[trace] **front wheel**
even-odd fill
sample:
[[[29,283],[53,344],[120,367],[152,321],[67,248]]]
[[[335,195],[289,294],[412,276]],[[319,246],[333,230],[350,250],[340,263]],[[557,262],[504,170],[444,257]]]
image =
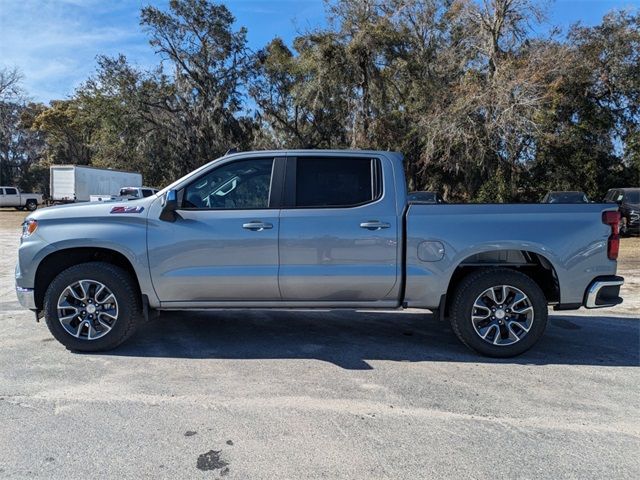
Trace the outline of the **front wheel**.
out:
[[[461,281],[456,290],[452,301],[450,318],[453,330],[459,339],[472,350],[487,356],[504,358],[518,355],[528,350],[541,338],[547,324],[547,301],[540,287],[528,276],[515,270],[505,269],[483,269],[470,274]]]
[[[94,352],[108,350],[116,347],[133,335],[141,317],[141,303],[136,284],[129,274],[122,269],[111,264],[102,262],[92,262],[81,264],[68,268],[55,277],[45,293],[44,310],[46,323],[53,336],[68,349],[76,351]]]

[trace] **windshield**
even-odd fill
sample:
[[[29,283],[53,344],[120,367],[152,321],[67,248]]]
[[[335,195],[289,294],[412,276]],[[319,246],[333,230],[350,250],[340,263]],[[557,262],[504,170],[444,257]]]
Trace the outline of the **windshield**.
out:
[[[581,192],[555,192],[550,195],[549,199],[549,203],[588,203],[588,200],[585,194]]]

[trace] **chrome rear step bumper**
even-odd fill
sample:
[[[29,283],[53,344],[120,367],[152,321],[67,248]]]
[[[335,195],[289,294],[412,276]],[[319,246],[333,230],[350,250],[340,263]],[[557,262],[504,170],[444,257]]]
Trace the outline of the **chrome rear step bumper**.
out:
[[[623,300],[619,295],[620,287],[625,283],[622,276],[607,276],[597,277],[588,287],[585,294],[584,306],[587,308],[601,308],[614,306],[620,304]]]

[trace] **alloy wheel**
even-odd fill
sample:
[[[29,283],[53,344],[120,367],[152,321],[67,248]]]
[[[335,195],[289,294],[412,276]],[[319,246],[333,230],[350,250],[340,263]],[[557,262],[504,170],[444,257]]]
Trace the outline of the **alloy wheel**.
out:
[[[110,332],[118,318],[118,303],[116,297],[106,285],[95,280],[86,279],[75,282],[64,289],[58,299],[57,306],[58,320],[65,330],[71,335],[79,339],[92,341],[101,338]]]
[[[514,344],[522,340],[531,329],[534,319],[534,310],[532,302],[522,290],[509,285],[498,285],[489,288],[482,292],[476,299],[473,305],[471,316],[471,321],[475,331],[484,341],[497,346],[505,346]]]

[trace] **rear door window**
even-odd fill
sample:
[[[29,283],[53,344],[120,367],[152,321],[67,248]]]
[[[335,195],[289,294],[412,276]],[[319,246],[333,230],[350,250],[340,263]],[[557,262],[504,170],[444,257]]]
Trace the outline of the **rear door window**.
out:
[[[17,194],[17,190],[14,188],[6,188],[5,191],[6,194],[9,195],[15,195]]]
[[[343,207],[352,207],[365,204],[380,198],[382,190],[380,169],[378,160],[367,158],[307,158],[303,157],[296,160],[295,194],[295,208]]]

